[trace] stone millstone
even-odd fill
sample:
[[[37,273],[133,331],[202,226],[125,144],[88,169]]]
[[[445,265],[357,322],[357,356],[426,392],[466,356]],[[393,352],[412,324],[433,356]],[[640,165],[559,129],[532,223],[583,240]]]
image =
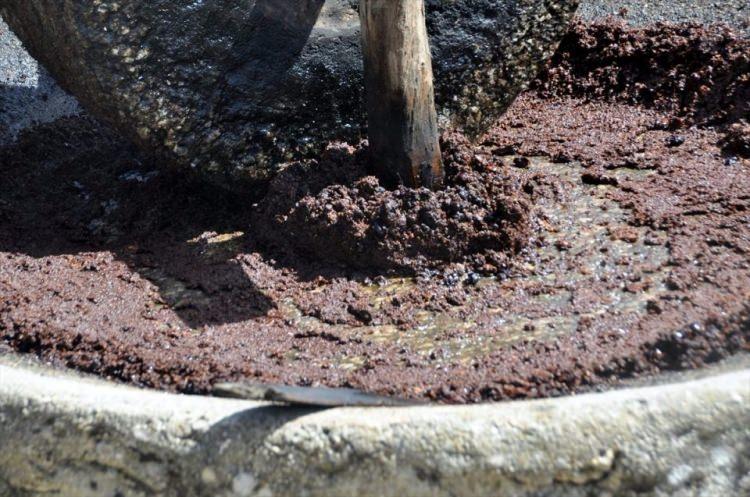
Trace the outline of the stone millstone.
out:
[[[143,147],[169,163],[196,172],[218,184],[236,188],[270,178],[281,162],[317,151],[327,140],[353,140],[364,134],[364,104],[357,0],[213,0],[191,1],[159,0],[3,0],[0,13],[31,52],[90,112],[112,124]],[[461,126],[472,136],[481,132],[488,121],[505,110],[556,47],[576,9],[579,0],[426,0],[436,82],[436,96],[442,127]]]

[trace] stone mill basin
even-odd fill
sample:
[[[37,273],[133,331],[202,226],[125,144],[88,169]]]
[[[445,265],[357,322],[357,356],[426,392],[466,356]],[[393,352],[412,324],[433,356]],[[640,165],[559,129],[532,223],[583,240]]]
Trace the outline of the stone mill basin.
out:
[[[741,353],[703,370],[623,382],[615,389],[550,399],[465,406],[429,405],[412,407],[316,409],[198,395],[180,395],[126,386],[62,370],[0,348],[0,496],[238,496],[553,496],[750,496],[750,359]],[[137,140],[157,138],[157,147],[177,165],[183,157],[200,157],[199,142],[177,143],[151,129],[151,106],[144,107],[145,115],[118,112],[129,107],[118,101],[107,109],[81,86],[94,80],[65,74],[50,54],[45,61],[67,87],[77,92],[88,110],[109,112],[118,127]],[[609,235],[599,228],[580,229],[581,209],[605,206],[606,218],[624,219],[624,212],[608,198],[598,203],[577,202],[575,194],[567,212],[551,203],[540,207],[575,221],[568,229],[577,233],[571,247]],[[25,16],[59,9],[67,15],[88,5],[81,2],[9,1],[0,3],[2,14],[25,11]],[[660,264],[669,256],[662,245],[617,242],[611,257],[644,255]],[[99,2],[101,18],[116,24],[128,15],[128,4]],[[53,87],[39,118],[44,121],[59,103],[63,114],[76,107]],[[347,2],[326,2],[312,33],[325,33],[336,7],[346,13]],[[26,33],[40,59],[61,31],[54,28],[43,35]],[[653,294],[630,293],[618,303],[625,311],[641,312]],[[584,11],[616,13],[625,3],[633,13],[639,2],[598,2]],[[648,14],[678,15],[673,9],[679,2],[649,2]],[[284,147],[271,127],[256,135],[276,153]],[[117,50],[111,60],[139,62],[139,53]],[[217,177],[209,164],[195,164],[223,184],[228,174],[221,167]],[[653,293],[663,292],[666,274],[655,271]],[[240,175],[264,169],[254,164],[239,164]],[[40,260],[78,256],[65,252],[40,255]],[[557,334],[573,329],[571,323],[555,320]],[[655,176],[650,172],[623,170],[621,176]],[[73,185],[69,199],[78,199],[88,192]],[[91,67],[74,69],[84,74],[101,67],[93,59]],[[140,184],[147,177],[133,174],[124,180]],[[5,69],[3,50],[14,44],[0,44],[0,68]],[[608,196],[610,186],[600,185],[591,189]],[[565,174],[579,175],[576,169],[555,165]],[[469,348],[505,345],[478,341]],[[226,145],[231,157],[233,131],[228,131]],[[596,267],[605,256],[596,253],[590,264]],[[416,349],[425,335],[411,334]],[[213,236],[229,242],[234,240],[231,233]],[[38,256],[37,248],[28,243],[25,251]],[[461,110],[446,104],[449,116]],[[183,2],[200,9],[206,2]],[[186,95],[177,90],[171,96],[179,100]],[[308,318],[300,326],[319,326]],[[711,13],[729,7],[710,5]],[[389,327],[378,333],[389,340]],[[553,298],[549,307],[567,299]],[[68,47],[73,55],[82,47]],[[510,323],[522,330],[526,323]],[[82,23],[81,34],[91,34]],[[157,284],[164,278],[150,275]],[[707,9],[700,1],[695,10]]]

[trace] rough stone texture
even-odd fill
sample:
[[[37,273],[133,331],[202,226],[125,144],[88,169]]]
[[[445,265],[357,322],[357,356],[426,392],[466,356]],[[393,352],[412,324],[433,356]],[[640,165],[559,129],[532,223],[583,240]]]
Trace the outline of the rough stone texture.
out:
[[[0,145],[10,143],[20,131],[35,124],[50,122],[62,116],[78,114],[79,110],[76,101],[59,88],[52,79],[23,48],[20,42],[0,17]]]
[[[599,20],[608,16],[622,18],[632,25],[637,26],[643,26],[659,22],[690,22],[703,24],[726,23],[746,35],[750,35],[750,3],[746,0],[583,0],[579,14],[584,20]]]
[[[65,94],[53,81],[46,71],[38,68],[37,64],[23,48],[18,40],[0,20],[0,143],[12,140],[18,131],[37,122],[48,122],[60,116],[77,112],[77,106],[73,98]],[[680,22],[686,21],[707,24],[718,22],[727,23],[746,35],[750,35],[750,4],[745,0],[661,0],[655,1],[633,0],[582,0],[579,15],[586,20],[597,20],[609,16],[621,17],[621,10],[626,8],[624,19],[633,25],[646,25],[657,21]]]
[[[14,497],[53,494],[63,497],[112,496],[302,496],[510,496],[741,496],[750,494],[750,371],[736,372],[689,382],[543,401],[462,407],[436,407],[310,410],[212,398],[177,396],[110,385],[100,381],[63,376],[23,366],[8,367],[6,359],[0,368],[0,495]]]
[[[196,2],[157,0],[84,2],[77,0],[4,0],[0,6],[1,14],[30,50],[89,111],[111,122],[146,148],[160,152],[168,161],[191,168],[221,184],[232,185],[268,178],[279,161],[315,150],[323,141],[335,138],[356,138],[362,131],[363,116],[361,62],[357,0],[215,0]],[[437,100],[443,119],[477,132],[488,119],[502,112],[554,50],[576,8],[579,0],[426,0],[435,67]]]

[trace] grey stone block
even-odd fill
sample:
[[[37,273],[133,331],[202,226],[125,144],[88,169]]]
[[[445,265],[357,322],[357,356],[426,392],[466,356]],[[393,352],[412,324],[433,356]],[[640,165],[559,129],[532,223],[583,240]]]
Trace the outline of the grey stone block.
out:
[[[1,14],[30,51],[89,112],[110,122],[145,148],[161,155],[164,159],[228,187],[268,179],[280,162],[317,150],[321,144],[330,139],[355,139],[363,133],[362,71],[357,0],[207,0],[195,2],[148,0],[83,2],[78,0],[4,0],[0,5]],[[438,101],[442,119],[478,132],[488,119],[502,112],[554,50],[576,8],[578,0],[427,0],[428,22],[432,40]]]

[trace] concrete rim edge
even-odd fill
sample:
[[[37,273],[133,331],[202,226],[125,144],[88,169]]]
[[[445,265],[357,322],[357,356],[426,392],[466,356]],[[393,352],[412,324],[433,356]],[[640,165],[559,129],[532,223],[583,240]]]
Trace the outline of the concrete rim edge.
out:
[[[593,490],[612,494],[646,484],[653,486],[653,495],[672,495],[666,490],[700,474],[711,492],[750,487],[750,474],[742,473],[750,460],[750,369],[697,380],[554,399],[471,406],[438,406],[383,409],[341,409],[319,410],[270,406],[260,403],[146,391],[97,380],[61,377],[31,368],[0,365],[0,436],[0,445],[12,450],[0,451],[0,496],[6,486],[18,495],[40,495],[53,489],[60,495],[107,495],[94,492],[83,493],[73,483],[84,477],[96,480],[97,490],[110,485],[123,495],[217,495],[238,496],[319,495],[323,496],[388,495],[582,495]],[[45,458],[45,472],[35,468],[39,456]],[[710,475],[723,474],[721,482],[712,482]]]

